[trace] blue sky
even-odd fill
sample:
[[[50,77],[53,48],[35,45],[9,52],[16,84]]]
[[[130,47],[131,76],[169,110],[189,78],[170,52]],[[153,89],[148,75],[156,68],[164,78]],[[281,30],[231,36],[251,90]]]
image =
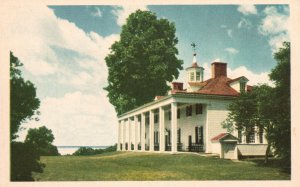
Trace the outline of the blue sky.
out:
[[[210,63],[216,59],[228,63],[228,76],[234,78],[244,75],[250,80],[250,84],[265,83],[273,84],[268,80],[268,73],[276,64],[273,58],[273,53],[281,46],[281,42],[289,39],[288,27],[289,21],[289,7],[285,5],[224,5],[220,6],[214,5],[200,5],[178,6],[135,5],[135,6],[123,5],[125,6],[62,6],[20,7],[13,13],[9,39],[12,37],[11,48],[14,53],[24,64],[23,71],[24,77],[30,80],[36,85],[38,96],[41,100],[41,114],[39,122],[29,122],[23,125],[27,128],[45,125],[53,131],[56,145],[109,145],[115,143],[117,139],[117,119],[113,106],[109,103],[105,92],[102,88],[107,84],[107,78],[108,74],[104,59],[109,52],[110,45],[119,39],[121,28],[129,14],[138,9],[154,11],[159,18],[166,18],[175,23],[177,36],[179,40],[178,47],[179,53],[178,58],[184,61],[184,68],[191,64],[193,51],[190,45],[194,41],[197,45],[197,57],[198,63],[205,68],[205,79],[210,78]],[[185,81],[185,72],[181,71],[179,81]],[[20,139],[24,138],[26,130],[20,133]]]

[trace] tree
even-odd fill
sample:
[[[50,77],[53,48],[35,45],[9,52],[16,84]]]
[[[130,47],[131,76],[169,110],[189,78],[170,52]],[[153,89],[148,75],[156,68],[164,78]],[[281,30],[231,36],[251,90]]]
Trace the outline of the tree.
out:
[[[109,101],[114,105],[118,115],[150,101],[157,95],[165,95],[170,88],[167,84],[167,81],[171,82],[174,78],[178,78],[179,72],[182,68],[182,60],[177,59],[178,50],[175,46],[179,42],[175,35],[175,27],[174,23],[170,23],[167,19],[158,19],[156,15],[149,11],[144,11],[138,10],[127,18],[126,24],[122,26],[122,31],[120,37],[120,41],[115,42],[111,47],[111,53],[105,58],[109,73],[108,80],[108,86],[104,88],[108,93]]]
[[[229,114],[227,119],[222,123],[223,127],[228,129],[228,131],[232,131],[234,128],[238,130],[244,131],[245,134],[249,133],[249,129],[253,129],[253,127],[258,127],[255,129],[264,129],[266,138],[268,141],[268,145],[265,162],[267,162],[269,152],[271,147],[274,149],[274,154],[290,163],[291,144],[290,139],[291,118],[290,113],[290,42],[283,42],[284,47],[279,49],[279,51],[274,54],[274,57],[278,63],[268,76],[276,83],[274,89],[266,85],[255,86],[252,91],[243,94],[229,106]]]
[[[40,102],[36,95],[36,89],[33,84],[29,81],[25,81],[22,77],[21,70],[17,68],[23,65],[18,59],[18,58],[14,56],[12,52],[10,52],[10,130],[11,152],[11,181],[33,181],[32,172],[42,172],[44,165],[39,162],[40,157],[33,145],[28,143],[17,142],[14,140],[18,137],[17,132],[19,131],[21,123],[23,123],[30,119],[34,115],[39,112],[37,110],[39,107]]]
[[[40,157],[37,151],[33,145],[31,144],[19,142],[11,142],[11,181],[34,181],[33,177],[32,176],[32,172],[43,172],[43,168],[45,165],[39,162],[40,158]]]
[[[58,151],[56,147],[57,146],[52,145],[52,143],[54,140],[54,135],[52,134],[52,130],[49,129],[44,126],[41,127],[27,130],[29,131],[26,137],[25,142],[26,143],[32,144],[37,150],[40,156],[54,156],[59,155]]]
[[[269,75],[271,80],[275,82],[274,94],[276,99],[273,100],[273,105],[272,109],[273,113],[273,122],[276,129],[274,136],[270,137],[273,143],[272,146],[274,147],[276,155],[284,159],[288,162],[290,162],[291,156],[291,111],[290,88],[290,42],[283,42],[283,48],[280,48],[279,51],[274,54],[274,57],[278,63],[276,67],[273,69]]]
[[[10,116],[11,114],[10,123],[10,134],[11,140],[17,139],[17,133],[19,130],[21,123],[24,123],[34,115],[40,113],[36,110],[39,108],[40,102],[36,95],[36,89],[33,83],[29,81],[25,81],[22,77],[21,71],[17,68],[23,65],[18,58],[14,56],[12,52],[10,52],[10,90],[11,88],[10,97]]]
[[[274,126],[272,123],[272,116],[274,115],[270,109],[272,107],[272,103],[266,101],[272,100],[273,96],[273,89],[267,85],[261,85],[259,86],[254,86],[251,92],[242,93],[239,98],[236,99],[229,107],[229,113],[227,119],[222,123],[223,127],[228,129],[229,132],[231,132],[235,129],[241,132],[246,136],[248,136],[252,133],[258,133],[263,131],[268,142],[268,146],[265,155],[265,162],[267,162],[269,154],[272,141],[271,141],[270,137],[274,132]]]

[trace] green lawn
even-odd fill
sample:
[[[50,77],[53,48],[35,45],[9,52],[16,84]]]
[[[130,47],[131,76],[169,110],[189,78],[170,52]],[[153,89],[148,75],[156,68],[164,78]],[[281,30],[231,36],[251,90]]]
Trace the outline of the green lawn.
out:
[[[149,180],[236,180],[290,180],[290,174],[283,172],[276,163],[276,160],[272,160],[270,166],[265,166],[258,160],[250,160],[237,162],[215,158],[205,157],[193,154],[175,154],[177,155],[166,154],[122,152],[115,152],[92,156],[54,156],[42,157],[41,160],[46,166],[43,173],[34,174],[34,178],[39,181],[103,181],[126,180],[134,181]]]

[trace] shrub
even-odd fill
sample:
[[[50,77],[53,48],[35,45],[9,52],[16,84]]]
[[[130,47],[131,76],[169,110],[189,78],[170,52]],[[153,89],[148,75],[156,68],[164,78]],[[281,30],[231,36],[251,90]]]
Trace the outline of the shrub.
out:
[[[115,145],[107,147],[108,148],[102,149],[94,149],[90,147],[81,147],[76,151],[72,154],[75,156],[92,155],[101,154],[103,153],[116,151],[117,147],[116,143]]]
[[[32,172],[43,172],[43,167],[45,167],[45,165],[41,163],[40,162],[40,157],[38,152],[32,144],[19,142],[12,142],[11,145],[11,181],[35,181],[32,177]]]

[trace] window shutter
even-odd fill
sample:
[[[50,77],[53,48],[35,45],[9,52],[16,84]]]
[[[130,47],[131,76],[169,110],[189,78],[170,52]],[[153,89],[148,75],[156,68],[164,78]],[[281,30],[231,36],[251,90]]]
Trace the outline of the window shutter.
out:
[[[186,109],[186,116],[190,115],[189,114],[189,106],[187,106]]]
[[[198,133],[198,127],[195,127],[195,140],[196,142],[195,143],[197,144],[199,140]]]
[[[203,126],[201,126],[200,129],[200,144],[203,144]]]

